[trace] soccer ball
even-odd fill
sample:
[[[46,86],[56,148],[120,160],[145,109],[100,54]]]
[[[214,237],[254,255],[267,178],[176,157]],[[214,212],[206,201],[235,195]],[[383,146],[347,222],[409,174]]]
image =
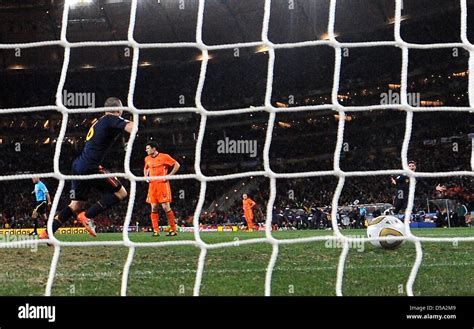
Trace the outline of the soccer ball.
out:
[[[367,236],[370,238],[380,237],[397,236],[405,236],[405,224],[397,218],[393,216],[380,216],[373,219],[369,224],[367,228]],[[395,249],[401,246],[405,241],[403,240],[398,240],[396,241],[370,241],[372,245],[379,248],[388,249]]]

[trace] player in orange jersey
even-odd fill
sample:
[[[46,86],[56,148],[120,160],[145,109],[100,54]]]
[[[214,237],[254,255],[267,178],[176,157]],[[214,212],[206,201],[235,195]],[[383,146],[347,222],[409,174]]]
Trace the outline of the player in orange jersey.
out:
[[[252,209],[256,204],[253,200],[249,198],[247,194],[243,194],[243,209],[245,218],[247,223],[248,231],[253,231],[254,226],[253,221],[254,218],[253,209]]]
[[[177,226],[175,220],[175,216],[170,206],[172,199],[172,195],[169,181],[162,179],[155,180],[150,180],[149,185],[148,194],[146,202],[151,204],[151,214],[150,216],[154,232],[152,236],[159,236],[159,222],[158,205],[161,204],[166,214],[170,228],[170,231],[165,235],[170,236],[176,236]],[[146,143],[146,151],[148,155],[145,159],[144,174],[145,177],[152,176],[158,176],[173,175],[179,170],[180,165],[177,161],[167,154],[158,152],[158,144],[153,141]]]

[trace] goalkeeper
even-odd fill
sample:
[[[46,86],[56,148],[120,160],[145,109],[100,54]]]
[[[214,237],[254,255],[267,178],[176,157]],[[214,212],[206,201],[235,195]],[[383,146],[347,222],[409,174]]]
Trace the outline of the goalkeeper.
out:
[[[59,212],[55,217],[53,223],[53,233],[66,221],[71,217],[76,214],[78,219],[92,237],[96,237],[95,225],[93,221],[94,217],[123,200],[127,197],[127,191],[116,177],[110,177],[101,179],[87,180],[73,180],[70,195],[71,200],[70,204]],[[112,97],[107,99],[104,105],[106,107],[112,107],[118,109],[106,111],[104,115],[91,126],[86,137],[86,142],[83,150],[79,157],[74,160],[72,167],[73,173],[77,175],[104,174],[109,173],[102,165],[104,156],[115,140],[123,131],[131,133],[133,127],[133,123],[120,117],[123,112],[121,102],[118,98]],[[90,192],[93,188],[103,192],[102,198],[84,212],[84,204]],[[39,237],[43,239],[48,238],[47,230]]]

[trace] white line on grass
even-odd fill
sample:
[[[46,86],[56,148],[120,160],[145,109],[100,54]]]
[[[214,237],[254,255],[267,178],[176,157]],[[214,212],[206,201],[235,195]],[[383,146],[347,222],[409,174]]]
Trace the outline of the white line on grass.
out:
[[[130,273],[131,278],[136,277],[145,277],[168,274],[195,274],[197,269],[162,270],[145,270],[147,271],[135,270],[135,272],[132,267]],[[60,277],[87,278],[94,277],[98,278],[103,277],[119,277],[122,272],[104,271],[89,273],[70,273],[58,272],[55,276]],[[338,266],[310,267],[280,267],[276,266],[273,271],[280,272],[308,272],[321,271],[336,270]],[[255,269],[224,269],[212,270],[214,269],[205,270],[204,275],[221,274],[261,273],[265,273],[267,268],[257,268]],[[411,268],[412,264],[389,264],[385,265],[367,265],[357,266],[351,265],[345,266],[345,269],[353,270],[362,269],[381,269],[404,268]],[[463,262],[459,263],[455,262],[453,263],[440,263],[422,264],[422,267],[470,267],[474,266],[474,262]]]

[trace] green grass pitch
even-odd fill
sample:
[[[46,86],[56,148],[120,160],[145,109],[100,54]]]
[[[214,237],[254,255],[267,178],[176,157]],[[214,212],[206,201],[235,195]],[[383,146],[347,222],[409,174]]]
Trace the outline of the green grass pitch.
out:
[[[119,296],[122,270],[128,253],[128,247],[62,247],[52,294],[64,296],[87,296],[96,295]],[[335,296],[337,262],[342,248],[328,246],[324,241],[286,245],[280,245],[278,259],[273,272],[272,295],[285,296],[311,295],[316,296]],[[200,249],[192,246],[150,247],[137,248],[129,276],[128,295],[188,296],[192,295]],[[395,251],[377,249],[368,243],[363,246],[354,246],[349,250],[344,273],[343,294],[362,296],[406,295],[405,285],[415,258],[415,245],[409,241]],[[201,295],[207,296],[226,295],[264,295],[265,273],[271,253],[271,246],[267,242],[233,247],[222,248],[208,251],[202,280]],[[423,243],[423,260],[414,285],[414,295],[446,296],[451,295],[474,295],[474,242],[444,243],[431,243]],[[0,295],[11,295],[21,296],[44,295],[53,249],[42,244],[35,252],[25,248],[1,248]],[[200,233],[205,242],[212,243],[264,237],[264,232]],[[435,237],[474,236],[474,228],[459,228],[443,229],[413,229],[414,235]],[[147,233],[134,233],[129,235],[134,242],[145,242],[193,239],[193,233],[182,233],[176,237],[153,237]],[[277,239],[298,238],[332,234],[332,231],[287,231],[273,233]],[[88,236],[64,235],[58,237],[65,241],[92,241]],[[121,240],[122,234],[101,234],[94,240]],[[344,230],[343,234],[364,236],[365,230]]]

